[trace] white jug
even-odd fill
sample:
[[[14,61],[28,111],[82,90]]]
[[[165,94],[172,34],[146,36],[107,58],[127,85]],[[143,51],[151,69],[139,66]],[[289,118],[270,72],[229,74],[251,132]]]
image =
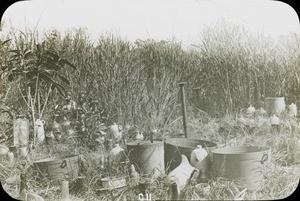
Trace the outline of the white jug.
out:
[[[113,123],[109,128],[109,130],[113,136],[116,140],[121,140],[122,136],[122,132],[119,131],[119,126],[115,123]]]
[[[203,166],[202,163],[204,160],[208,155],[207,151],[203,148],[202,149],[202,145],[198,145],[197,148],[192,151],[190,159],[191,163],[192,166],[200,170],[202,167]]]
[[[272,115],[274,116],[270,117],[271,123],[271,125],[279,125],[280,123],[280,121],[278,117],[274,114]]]
[[[200,174],[197,176],[199,176],[199,180],[203,181],[207,180],[209,176],[209,171],[208,173],[209,168],[208,168],[210,160],[208,156],[208,152],[203,148],[202,149],[202,145],[198,145],[197,148],[192,151],[190,159],[191,163],[192,166],[198,169]]]
[[[296,104],[292,103],[288,106],[289,110],[289,116],[294,117],[296,117],[297,113],[297,108]]]

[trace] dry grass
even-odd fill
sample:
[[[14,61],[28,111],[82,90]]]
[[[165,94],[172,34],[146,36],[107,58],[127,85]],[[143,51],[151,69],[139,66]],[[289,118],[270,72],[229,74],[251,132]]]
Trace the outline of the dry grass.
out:
[[[269,200],[285,198],[294,192],[299,182],[300,171],[300,167],[299,163],[293,163],[288,152],[288,129],[282,128],[283,132],[280,134],[271,133],[269,128],[256,128],[257,132],[251,135],[246,132],[231,133],[228,138],[226,146],[240,146],[244,145],[267,146],[271,147],[271,160],[263,165],[262,169],[264,177],[262,181],[262,188],[258,191],[251,191],[241,188],[237,181],[230,181],[219,178],[214,178],[207,183],[199,183],[195,185],[187,185],[183,191],[179,198],[185,200],[230,200],[242,198],[246,200],[256,200],[265,199]],[[76,194],[72,192],[71,196],[75,199],[92,200],[113,200],[125,196],[129,199],[137,199],[138,195],[141,191],[141,186],[134,186],[129,179],[127,187],[111,191],[103,191],[101,185],[100,179],[104,177],[106,173],[104,169],[101,169],[101,152],[92,152],[80,147],[78,151],[81,155],[82,174],[85,178],[82,183],[84,190]],[[203,139],[211,141],[217,141],[214,139],[223,139],[218,131],[220,122],[219,119],[208,118],[205,114],[203,118],[191,119],[190,124],[191,133],[193,138]],[[33,177],[34,173],[28,170],[28,177],[29,191],[36,192],[42,196],[47,200],[57,200],[60,195],[60,181],[50,180],[51,179],[40,182]],[[32,162],[29,158],[26,160],[18,161],[14,163],[12,167],[2,182],[4,188],[12,197],[16,197],[19,193],[20,173],[30,166]],[[169,184],[165,182],[165,174],[163,176],[146,187],[147,192],[151,193],[153,200],[167,200],[171,198],[171,192]],[[197,132],[191,132],[198,130],[204,132],[205,129],[209,134],[201,136]],[[225,145],[223,140],[218,140],[219,144]],[[226,121],[233,121],[227,117]],[[264,125],[261,127],[268,127],[268,125]]]

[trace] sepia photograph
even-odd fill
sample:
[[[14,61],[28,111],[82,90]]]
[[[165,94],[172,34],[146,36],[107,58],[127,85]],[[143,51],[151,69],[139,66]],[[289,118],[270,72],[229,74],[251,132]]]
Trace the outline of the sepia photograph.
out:
[[[300,30],[299,17],[293,7],[281,1],[264,0],[62,0],[29,0],[12,3],[2,14],[0,28],[0,178],[2,188],[9,198],[24,201],[121,201],[190,200],[275,200],[287,198],[296,192],[300,178],[300,114],[296,112],[300,104]]]

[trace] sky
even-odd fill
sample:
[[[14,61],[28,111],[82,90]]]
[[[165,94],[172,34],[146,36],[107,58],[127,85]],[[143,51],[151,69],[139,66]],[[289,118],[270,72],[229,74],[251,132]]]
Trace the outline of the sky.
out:
[[[30,1],[20,1],[10,6],[3,14],[1,21],[4,22],[3,33],[11,26],[18,30],[36,30],[40,33],[48,32],[46,30],[56,29],[63,32],[70,29],[82,27],[86,29],[92,39],[97,40],[100,34],[107,33],[113,33],[118,35],[131,41],[138,39],[143,39],[152,38],[156,40],[169,40],[174,39],[188,46],[199,40],[201,30],[205,27],[224,19],[243,26],[251,32],[255,33],[260,32],[276,39],[282,34],[286,35],[291,32],[300,34],[299,18],[293,8],[283,2],[267,0],[158,0],[34,0]]]

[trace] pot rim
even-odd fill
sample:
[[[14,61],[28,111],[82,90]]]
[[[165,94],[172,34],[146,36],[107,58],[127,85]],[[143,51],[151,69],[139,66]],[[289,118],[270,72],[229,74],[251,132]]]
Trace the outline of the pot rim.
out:
[[[239,146],[235,147],[225,147],[219,148],[212,150],[213,155],[214,154],[227,155],[247,155],[256,154],[262,152],[268,152],[272,149],[270,147],[264,146]],[[239,149],[241,149],[244,151],[239,151]]]

